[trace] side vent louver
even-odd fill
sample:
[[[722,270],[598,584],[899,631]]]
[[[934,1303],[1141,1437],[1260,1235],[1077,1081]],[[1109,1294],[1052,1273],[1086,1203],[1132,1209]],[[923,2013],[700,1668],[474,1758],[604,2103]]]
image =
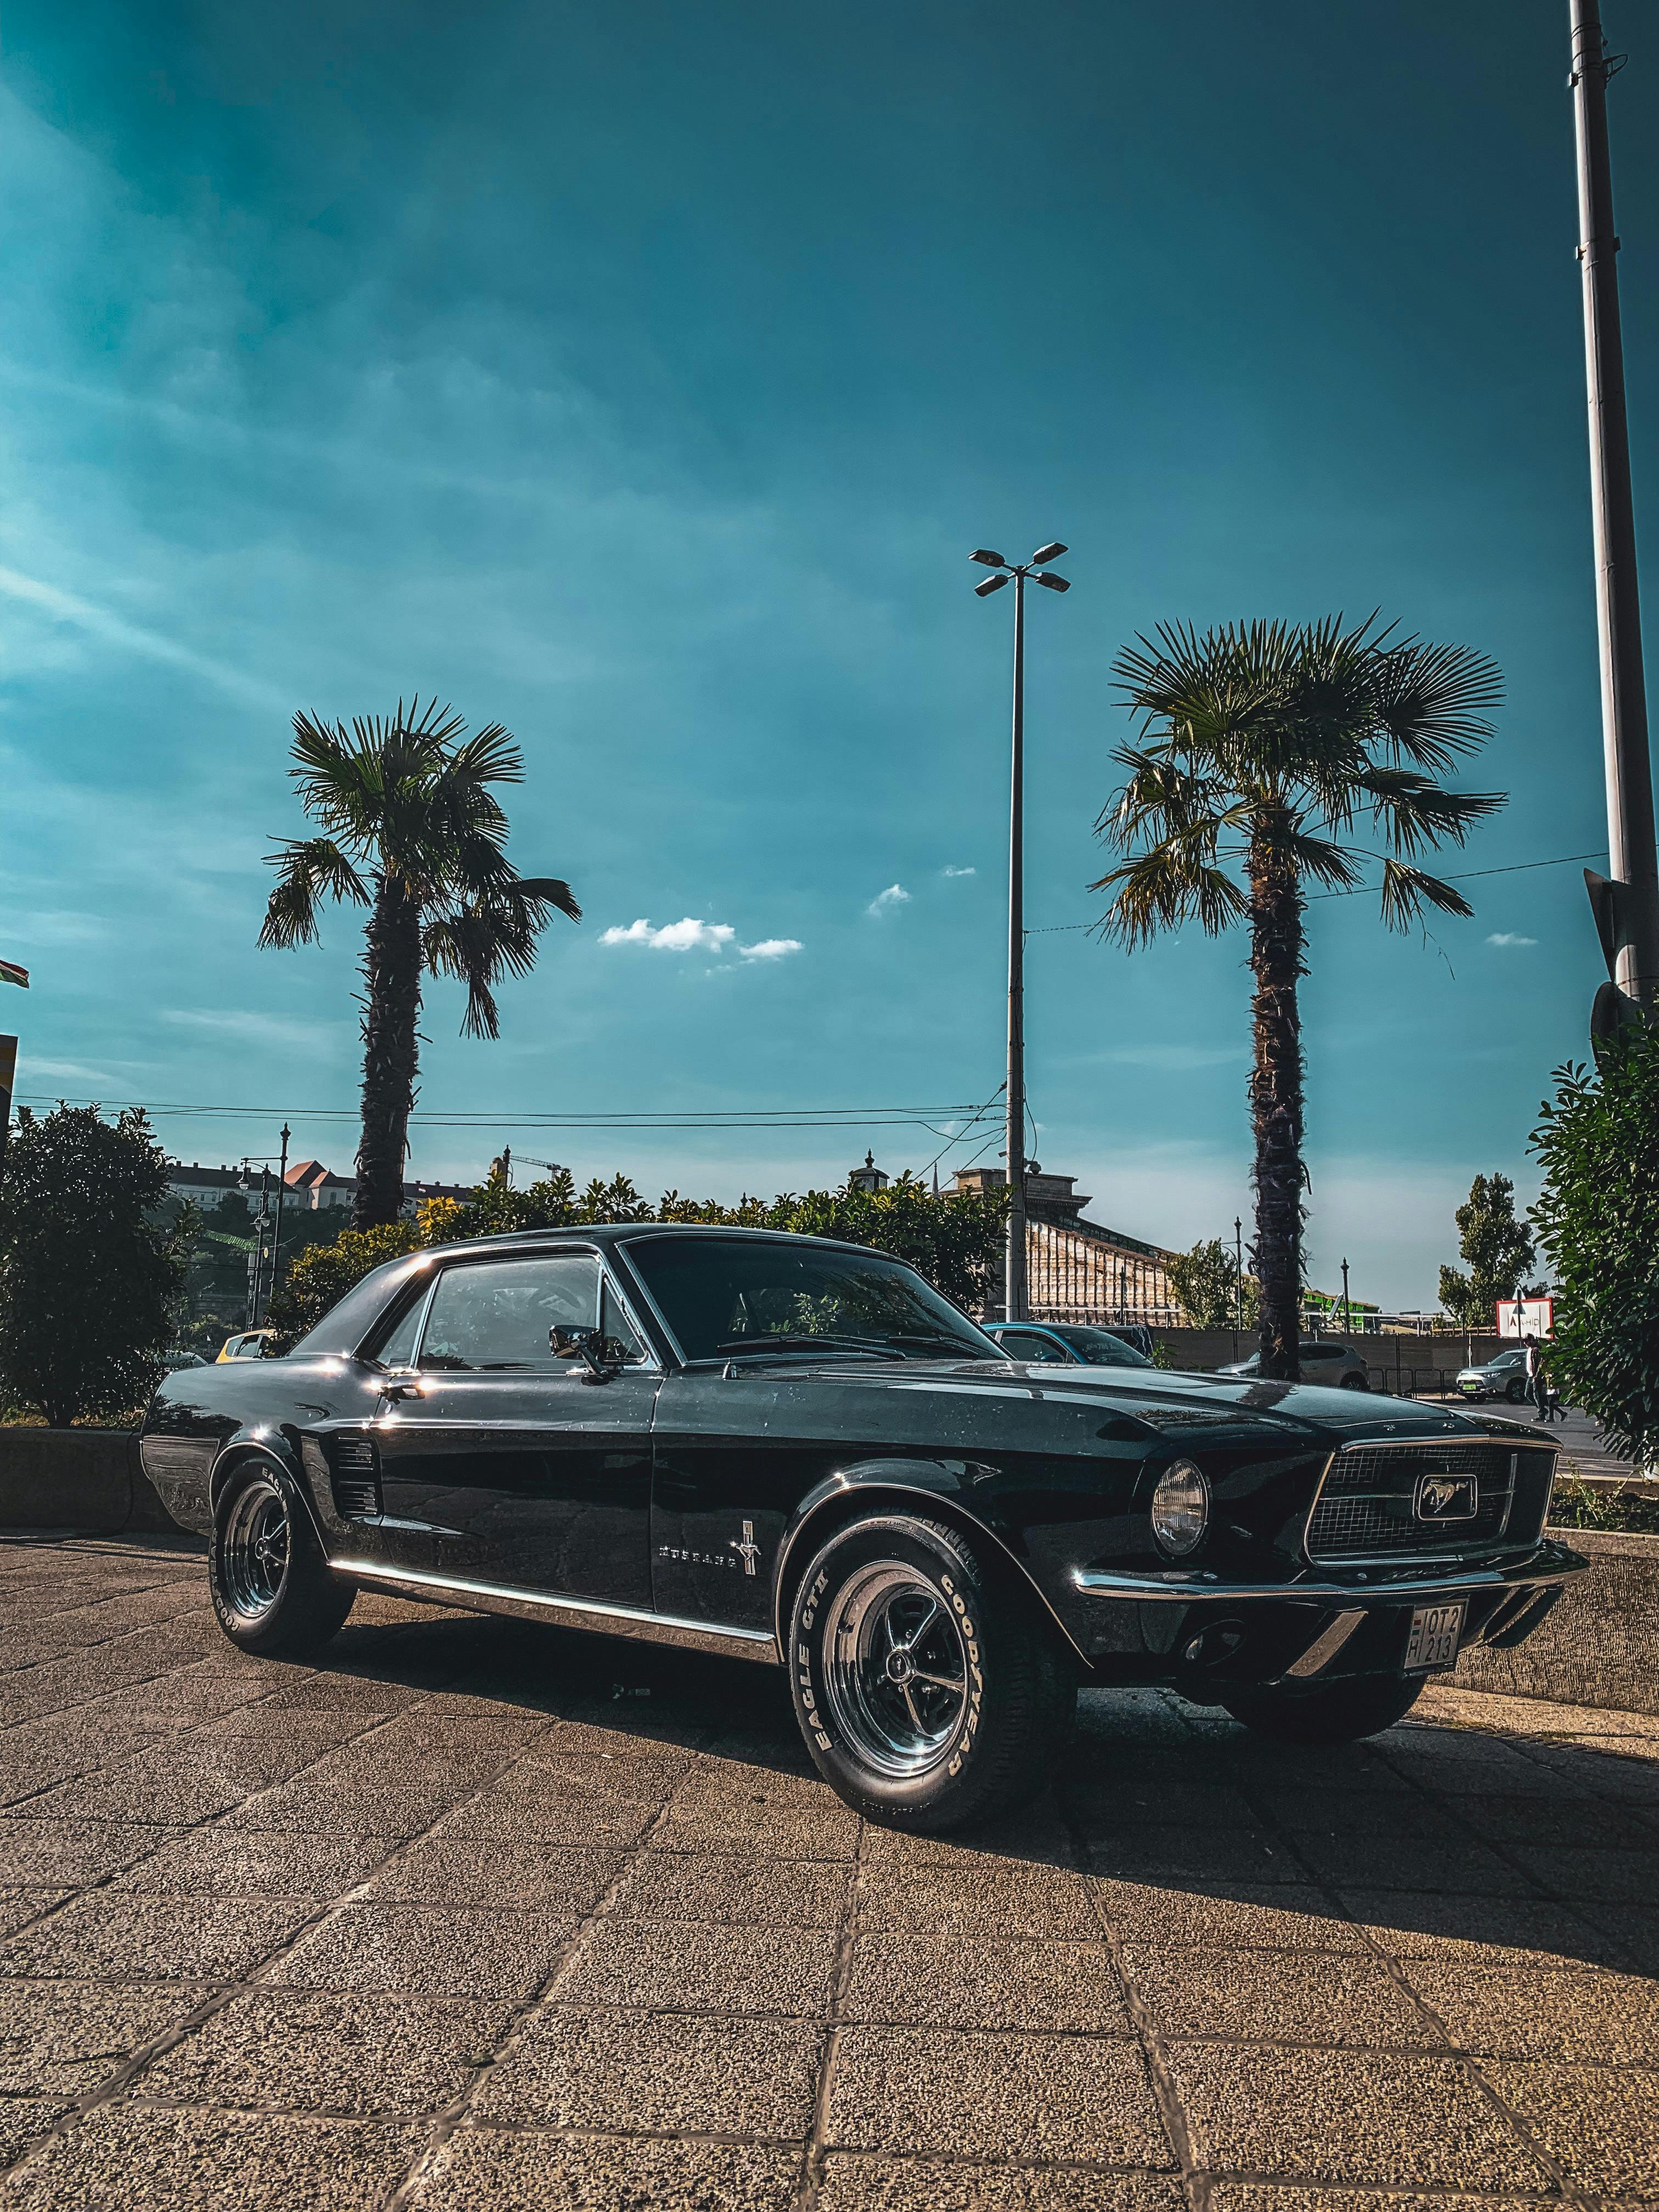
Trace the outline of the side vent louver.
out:
[[[335,1510],[342,1519],[361,1521],[379,1516],[382,1510],[378,1455],[373,1437],[362,1433],[341,1432],[328,1437],[325,1447],[310,1437],[302,1440],[302,1454],[308,1469],[315,1474],[326,1473],[331,1482]]]

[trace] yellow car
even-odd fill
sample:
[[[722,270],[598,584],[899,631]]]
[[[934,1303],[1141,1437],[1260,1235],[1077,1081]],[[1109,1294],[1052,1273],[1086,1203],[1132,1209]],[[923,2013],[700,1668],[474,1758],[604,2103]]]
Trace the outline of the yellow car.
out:
[[[267,1328],[240,1333],[228,1339],[217,1354],[216,1364],[237,1360],[258,1358],[269,1356],[269,1347],[275,1339],[276,1332]]]

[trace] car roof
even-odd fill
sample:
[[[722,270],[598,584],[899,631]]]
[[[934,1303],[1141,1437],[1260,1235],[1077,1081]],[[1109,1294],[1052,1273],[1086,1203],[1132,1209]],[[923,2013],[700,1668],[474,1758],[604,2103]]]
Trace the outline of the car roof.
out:
[[[909,1265],[896,1255],[867,1245],[781,1230],[717,1224],[645,1221],[572,1225],[568,1227],[505,1231],[428,1248],[428,1256],[438,1258],[488,1249],[539,1249],[567,1243],[608,1247],[668,1237],[698,1237],[798,1245],[882,1258]]]

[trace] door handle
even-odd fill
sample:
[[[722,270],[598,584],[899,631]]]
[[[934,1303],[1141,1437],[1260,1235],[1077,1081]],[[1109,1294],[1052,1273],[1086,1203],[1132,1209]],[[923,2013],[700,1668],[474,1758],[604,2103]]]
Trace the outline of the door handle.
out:
[[[421,1380],[412,1379],[384,1382],[380,1386],[380,1395],[385,1400],[394,1402],[422,1398],[425,1389]]]

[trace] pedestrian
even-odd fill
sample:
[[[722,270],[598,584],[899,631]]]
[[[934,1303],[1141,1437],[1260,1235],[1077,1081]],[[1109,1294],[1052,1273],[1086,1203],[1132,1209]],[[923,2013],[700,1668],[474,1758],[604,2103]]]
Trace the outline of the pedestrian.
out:
[[[1528,1335],[1526,1340],[1528,1350],[1528,1380],[1536,1409],[1534,1420],[1546,1423],[1550,1419],[1549,1385],[1542,1347],[1534,1337]]]

